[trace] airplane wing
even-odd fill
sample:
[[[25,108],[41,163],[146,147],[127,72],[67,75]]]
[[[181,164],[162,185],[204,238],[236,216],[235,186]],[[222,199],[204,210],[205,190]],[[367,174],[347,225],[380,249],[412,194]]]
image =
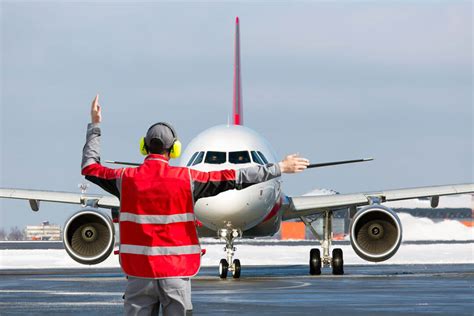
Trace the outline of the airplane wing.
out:
[[[283,220],[287,220],[320,213],[329,210],[341,209],[347,207],[368,205],[371,198],[378,198],[382,202],[419,198],[434,197],[449,195],[468,193],[474,193],[474,184],[459,184],[454,185],[422,187],[371,192],[320,196],[301,196],[289,197],[285,204],[288,204],[283,215]],[[0,188],[0,198],[7,198],[29,200],[32,207],[35,201],[37,206],[39,201],[75,204],[83,204],[87,200],[97,200],[97,206],[104,208],[118,208],[121,204],[116,197],[108,195],[95,195],[64,192],[35,190],[17,189]]]
[[[354,206],[361,206],[370,204],[370,200],[374,198],[378,199],[382,202],[394,201],[418,198],[424,198],[429,197],[436,198],[440,196],[470,193],[474,193],[474,184],[458,184],[454,185],[436,186],[410,188],[373,192],[362,193],[344,194],[317,196],[302,196],[288,197],[287,206],[283,214],[283,220],[287,220],[320,213],[325,211],[339,209]]]
[[[107,195],[95,195],[74,193],[64,192],[48,191],[36,190],[16,189],[0,188],[0,198],[5,198],[29,200],[33,210],[37,211],[39,207],[39,201],[53,202],[75,204],[84,204],[86,200],[97,200],[97,206],[104,208],[117,208],[120,206],[120,202],[116,197]]]

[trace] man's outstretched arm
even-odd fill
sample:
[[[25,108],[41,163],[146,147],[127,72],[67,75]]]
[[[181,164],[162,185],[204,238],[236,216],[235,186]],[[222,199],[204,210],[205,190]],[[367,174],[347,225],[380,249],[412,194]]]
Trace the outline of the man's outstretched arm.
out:
[[[267,181],[279,176],[284,173],[299,173],[306,169],[309,164],[309,160],[301,157],[297,154],[293,154],[286,157],[277,164],[258,165],[237,170],[236,189],[242,189],[255,184],[258,183]]]
[[[258,183],[264,182],[279,177],[283,173],[295,173],[303,171],[309,165],[309,161],[295,154],[287,157],[277,164],[272,163],[264,165],[258,165],[236,170],[229,169],[218,171],[204,172],[190,169],[191,176],[193,183],[193,194],[196,202],[199,198],[213,196],[231,189],[242,189]]]

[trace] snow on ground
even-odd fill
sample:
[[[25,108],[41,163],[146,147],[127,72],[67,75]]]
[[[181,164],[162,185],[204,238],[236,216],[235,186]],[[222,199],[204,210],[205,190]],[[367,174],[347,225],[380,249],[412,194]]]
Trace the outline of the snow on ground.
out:
[[[380,264],[436,264],[459,263],[474,263],[474,243],[454,244],[402,245],[396,255],[390,259]],[[269,246],[241,244],[237,246],[236,258],[240,259],[243,265],[291,265],[308,264],[310,246],[304,245],[293,246],[289,245],[281,245],[277,244]],[[87,267],[74,261],[62,249],[50,249],[48,250],[0,250],[0,269],[28,269],[61,268],[82,268]],[[217,266],[220,259],[224,257],[223,245],[219,244],[203,245],[207,252],[202,261],[202,266]],[[355,254],[350,245],[341,246],[344,253],[344,261],[346,265],[357,264],[374,264],[361,259]],[[119,267],[117,255],[111,255],[108,259],[100,264],[88,267],[94,268],[102,268]]]
[[[402,245],[396,255],[390,259],[380,264],[414,264],[419,263],[426,264],[457,263],[474,263],[473,253],[474,251],[474,244],[450,244],[410,245]],[[236,257],[240,259],[243,265],[279,265],[308,264],[309,258],[310,246],[283,246],[279,245],[271,246],[247,245],[239,245],[237,248]],[[212,247],[206,246],[207,253],[203,258],[203,266],[213,266],[217,265],[220,259],[224,257],[223,246],[219,245],[212,245]],[[355,253],[350,245],[338,246],[343,249],[344,257],[344,263],[349,265],[354,264],[375,264],[360,259]]]
[[[399,213],[398,215],[402,224],[403,236],[403,240],[407,241],[408,240],[474,240],[474,228],[466,226],[457,220],[444,220],[440,222],[435,222],[428,218],[415,217],[406,213]]]

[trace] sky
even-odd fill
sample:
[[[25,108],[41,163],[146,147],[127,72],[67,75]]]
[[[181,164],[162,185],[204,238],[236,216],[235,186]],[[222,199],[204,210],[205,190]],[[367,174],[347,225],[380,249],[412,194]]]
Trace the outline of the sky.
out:
[[[328,188],[344,193],[431,185],[473,182],[473,91],[472,22],[472,1],[372,1],[230,2],[20,1],[1,1],[0,6],[1,80],[0,187],[79,192],[78,184],[86,181],[80,176],[80,164],[91,100],[99,92],[103,111],[102,136],[102,159],[142,161],[137,144],[150,125],[158,121],[168,121],[174,125],[184,146],[200,132],[209,127],[227,122],[232,107],[233,45],[235,16],[240,17],[243,104],[245,125],[257,131],[271,143],[280,158],[295,151],[315,162],[374,157],[375,161],[363,164],[330,167],[282,177],[284,191],[290,195],[299,195],[317,188]],[[27,201],[0,200],[0,227],[23,226],[48,220],[61,225],[79,206],[43,203],[39,213],[30,212]],[[91,184],[90,193],[103,192]]]

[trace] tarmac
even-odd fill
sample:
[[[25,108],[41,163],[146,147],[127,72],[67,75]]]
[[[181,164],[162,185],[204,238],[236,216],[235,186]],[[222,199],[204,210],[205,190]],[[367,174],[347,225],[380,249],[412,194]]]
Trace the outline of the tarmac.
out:
[[[204,267],[192,282],[193,315],[381,315],[434,315],[474,315],[474,264],[436,265],[347,265],[343,276],[333,276],[327,268],[321,276],[309,276],[307,266],[242,266],[242,278],[221,280],[217,276],[217,267]],[[0,315],[119,315],[123,313],[123,301],[122,297],[127,281],[119,269],[42,269],[40,270],[0,270]]]

